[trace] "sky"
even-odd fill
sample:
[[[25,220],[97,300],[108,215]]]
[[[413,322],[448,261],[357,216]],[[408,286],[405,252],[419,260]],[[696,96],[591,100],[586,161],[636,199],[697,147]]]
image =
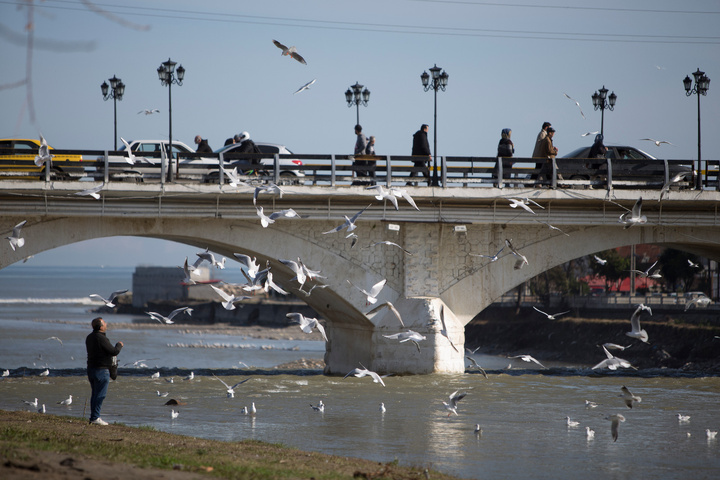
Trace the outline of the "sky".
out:
[[[580,134],[600,130],[601,111],[594,111],[590,96],[603,86],[618,96],[614,111],[605,110],[605,143],[636,146],[659,158],[697,159],[698,96],[686,97],[682,80],[700,67],[711,80],[708,96],[701,96],[702,159],[720,159],[720,3],[716,0],[619,0],[615,1],[555,0],[513,2],[464,0],[369,0],[358,2],[330,0],[206,1],[163,0],[114,2],[109,0],[0,0],[0,107],[0,138],[37,138],[40,131],[52,147],[64,149],[113,149],[113,101],[103,101],[99,85],[116,75],[126,84],[125,95],[117,104],[118,135],[128,140],[168,138],[168,89],[159,82],[156,68],[169,58],[186,68],[184,84],[172,86],[173,138],[191,145],[198,133],[216,150],[230,136],[247,130],[256,141],[284,144],[297,154],[351,153],[355,140],[356,107],[348,107],[343,92],[358,81],[372,92],[368,105],[358,107],[364,133],[375,136],[377,154],[410,155],[412,135],[423,122],[430,125],[429,141],[437,133],[438,155],[494,156],[502,128],[511,128],[517,156],[529,156],[542,122],[549,121],[557,131],[553,140],[561,155],[592,142]],[[134,251],[153,251],[149,258],[160,264],[175,264],[177,252],[197,249],[154,240],[119,238],[109,240],[124,252],[110,261],[124,263]],[[98,262],[108,240],[70,246],[36,256],[35,263]],[[433,91],[424,92],[419,75],[436,65],[449,73],[448,89],[437,92],[437,126],[433,120]],[[282,56],[272,39],[297,48],[307,65]],[[294,96],[295,89],[316,78],[313,87]],[[656,146],[644,138],[670,141],[673,145]],[[153,115],[137,114],[143,109],[160,109]]]

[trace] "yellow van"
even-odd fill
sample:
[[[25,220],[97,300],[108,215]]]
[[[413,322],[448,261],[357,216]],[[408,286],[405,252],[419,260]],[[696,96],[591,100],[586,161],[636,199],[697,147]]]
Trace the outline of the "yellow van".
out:
[[[0,179],[44,178],[45,165],[37,166],[34,161],[40,146],[40,141],[35,139],[0,139]],[[56,178],[65,178],[83,176],[85,169],[81,163],[83,159],[81,155],[64,154],[53,156],[51,164],[51,175]],[[33,175],[23,175],[28,171]],[[14,150],[9,152],[6,150]]]

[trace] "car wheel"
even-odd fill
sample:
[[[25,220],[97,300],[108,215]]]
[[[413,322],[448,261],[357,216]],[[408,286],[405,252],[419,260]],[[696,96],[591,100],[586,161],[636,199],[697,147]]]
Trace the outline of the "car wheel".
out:
[[[291,172],[284,171],[280,173],[280,179],[279,181],[280,185],[299,185],[300,183],[297,176]]]

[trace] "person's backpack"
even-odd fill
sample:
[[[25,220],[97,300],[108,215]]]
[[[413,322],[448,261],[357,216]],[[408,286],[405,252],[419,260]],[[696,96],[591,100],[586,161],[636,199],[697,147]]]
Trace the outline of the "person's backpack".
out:
[[[511,144],[507,143],[503,143],[498,146],[498,157],[512,157],[513,153]]]

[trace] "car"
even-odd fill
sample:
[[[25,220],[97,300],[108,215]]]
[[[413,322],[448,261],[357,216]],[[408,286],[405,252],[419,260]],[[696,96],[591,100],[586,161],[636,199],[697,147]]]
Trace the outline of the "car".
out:
[[[657,160],[655,157],[639,149],[628,146],[607,146],[607,151],[605,155],[605,158],[613,160],[619,159],[642,160],[642,159]],[[561,158],[589,158],[589,153],[592,146],[578,148]]]
[[[255,142],[256,145],[263,154],[268,154],[268,157],[261,159],[261,164],[265,166],[265,171],[274,169],[274,154],[287,155],[293,155],[293,152],[289,150],[286,146],[279,144],[260,142]],[[282,169],[280,175],[286,179],[291,180],[294,184],[301,177],[305,176],[304,172],[296,168],[292,169]],[[280,167],[302,167],[303,164],[301,160],[297,159],[279,158],[279,163]],[[215,153],[223,153],[223,155],[227,155],[240,148],[241,144],[237,143],[227,145],[215,151]],[[248,160],[228,160],[232,168],[237,165],[238,170],[248,170]],[[296,177],[291,179],[287,177]]]
[[[45,171],[45,165],[37,166],[34,161],[40,146],[40,141],[35,139],[0,139],[0,150],[13,150],[13,153],[0,155],[0,175],[12,178],[38,178],[41,173]],[[85,167],[80,163],[84,158],[80,155],[73,155],[67,154],[59,155],[55,154],[51,163],[51,176],[63,178],[85,176]],[[34,175],[18,175],[17,172],[24,172],[31,173]],[[51,151],[55,149],[48,147]]]

